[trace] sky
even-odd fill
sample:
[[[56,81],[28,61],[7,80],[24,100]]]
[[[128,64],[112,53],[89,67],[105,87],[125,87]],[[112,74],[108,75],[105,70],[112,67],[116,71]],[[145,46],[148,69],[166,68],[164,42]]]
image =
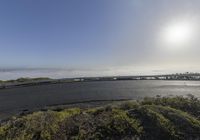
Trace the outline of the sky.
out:
[[[16,0],[0,0],[0,79],[6,80],[9,79],[15,79],[21,77],[43,77],[60,78],[90,76],[106,76],[155,74],[159,74],[183,72],[200,72],[200,54],[199,56],[200,48],[200,1],[198,0]]]

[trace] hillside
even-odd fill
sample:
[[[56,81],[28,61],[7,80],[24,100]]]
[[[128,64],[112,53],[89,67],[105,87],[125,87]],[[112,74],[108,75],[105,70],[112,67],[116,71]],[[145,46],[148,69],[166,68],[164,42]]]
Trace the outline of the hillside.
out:
[[[196,98],[192,96],[187,98],[179,97],[168,98],[170,97],[145,98],[140,101],[127,101],[99,107],[83,109],[78,108],[62,109],[43,111],[36,112],[18,117],[14,117],[7,121],[2,123],[0,127],[0,140],[51,140],[78,140],[76,139],[85,140],[92,139],[113,140],[132,140],[136,139],[147,140],[157,140],[164,139],[162,140],[177,139],[183,140],[194,139],[200,139],[200,101]]]

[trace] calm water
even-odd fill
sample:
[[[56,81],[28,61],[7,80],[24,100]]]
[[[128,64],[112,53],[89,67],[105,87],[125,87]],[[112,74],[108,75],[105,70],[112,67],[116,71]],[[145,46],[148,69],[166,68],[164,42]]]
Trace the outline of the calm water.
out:
[[[93,82],[71,83],[45,85],[7,89],[0,89],[0,119],[10,114],[12,114],[24,109],[30,109],[39,108],[50,105],[57,104],[64,104],[68,103],[85,101],[94,100],[103,100],[126,99],[138,99],[146,96],[150,96],[163,95],[161,96],[170,95],[181,95],[192,94],[200,98],[200,81],[103,81],[99,82]]]

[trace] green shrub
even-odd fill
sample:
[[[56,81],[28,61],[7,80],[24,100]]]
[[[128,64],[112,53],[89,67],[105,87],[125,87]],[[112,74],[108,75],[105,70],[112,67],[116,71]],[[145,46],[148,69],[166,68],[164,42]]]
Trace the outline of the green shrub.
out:
[[[41,111],[19,117],[14,117],[8,121],[0,124],[0,140],[65,140],[63,139],[78,140],[94,139],[101,140],[121,140],[119,139],[128,140],[136,139],[145,140],[159,140],[178,139],[182,140],[187,139],[200,139],[200,132],[199,107],[199,100],[191,96],[190,98],[177,97],[173,98],[146,98],[142,101],[133,101],[123,102],[120,104],[111,105],[104,107],[92,108],[81,110],[79,108],[65,109],[55,111],[49,110],[41,112]]]
[[[179,96],[172,98],[167,97],[159,98],[144,98],[144,100],[140,103],[143,105],[152,105],[152,104],[165,106],[169,106],[176,109],[183,110],[181,111],[187,112],[192,115],[198,118],[200,117],[200,101],[196,98],[195,97],[190,95],[190,97],[189,98],[185,98],[181,96]]]

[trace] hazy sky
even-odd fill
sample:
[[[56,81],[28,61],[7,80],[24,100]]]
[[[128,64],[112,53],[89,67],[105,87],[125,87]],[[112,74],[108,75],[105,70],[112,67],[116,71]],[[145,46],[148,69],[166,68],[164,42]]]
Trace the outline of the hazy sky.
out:
[[[21,77],[30,77],[47,76],[56,78],[67,77],[90,76],[119,75],[154,74],[191,71],[200,72],[200,1],[198,0],[0,0],[0,79],[11,79]]]

